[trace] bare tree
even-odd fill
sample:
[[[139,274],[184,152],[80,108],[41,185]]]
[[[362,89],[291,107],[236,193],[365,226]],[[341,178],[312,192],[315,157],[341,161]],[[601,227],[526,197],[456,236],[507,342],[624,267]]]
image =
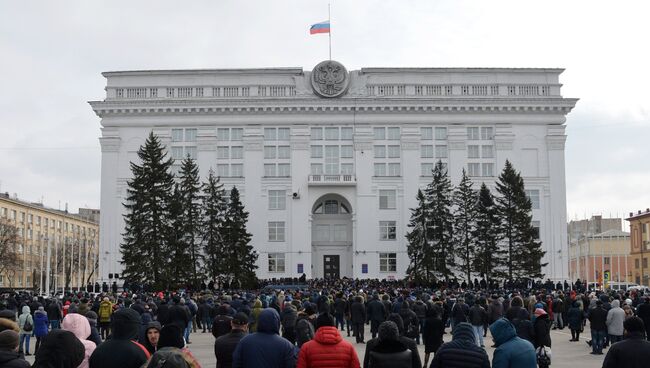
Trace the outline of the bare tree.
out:
[[[5,219],[0,219],[0,274],[5,274],[7,277],[11,288],[12,287],[15,274],[20,265],[21,262],[18,256],[18,249],[19,243],[18,228]]]

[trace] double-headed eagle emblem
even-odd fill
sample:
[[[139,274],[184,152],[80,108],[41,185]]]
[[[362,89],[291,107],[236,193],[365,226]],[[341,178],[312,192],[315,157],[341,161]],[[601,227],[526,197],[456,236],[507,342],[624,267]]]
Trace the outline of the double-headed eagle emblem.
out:
[[[338,62],[329,60],[320,63],[313,69],[311,77],[312,86],[314,90],[314,92],[322,97],[339,97],[346,91],[349,83],[348,73],[344,66]]]

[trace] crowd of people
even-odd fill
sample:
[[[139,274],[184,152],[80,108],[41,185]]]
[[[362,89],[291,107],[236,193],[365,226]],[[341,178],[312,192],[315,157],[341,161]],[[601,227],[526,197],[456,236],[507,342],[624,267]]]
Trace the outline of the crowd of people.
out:
[[[364,280],[319,280],[294,283],[265,282],[256,290],[211,289],[207,287],[201,291],[152,292],[144,290],[100,293],[78,292],[55,297],[8,293],[0,296],[0,368],[30,367],[24,356],[35,355],[32,367],[75,368],[202,367],[190,349],[195,333],[211,333],[214,337],[214,352],[218,368],[281,368],[340,367],[344,368],[513,367],[548,367],[551,363],[551,329],[570,329],[572,342],[579,342],[584,329],[589,326],[590,336],[585,340],[594,355],[606,353],[602,367],[643,367],[650,359],[650,297],[636,291],[591,291],[579,283],[506,283],[502,285],[487,283],[420,285],[396,281]],[[365,355],[359,358],[356,348],[345,337],[354,338],[357,344],[365,344]],[[495,349],[491,360],[485,348],[488,343]],[[30,338],[35,338],[34,352],[30,351]],[[451,341],[443,342],[444,334],[451,334]],[[418,345],[423,347],[424,355],[420,356]],[[491,343],[486,339],[488,331],[492,338]]]

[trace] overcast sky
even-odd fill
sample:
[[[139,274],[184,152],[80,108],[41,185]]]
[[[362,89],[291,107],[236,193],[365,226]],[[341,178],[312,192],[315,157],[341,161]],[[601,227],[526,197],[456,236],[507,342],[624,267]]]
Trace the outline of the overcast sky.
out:
[[[82,206],[99,207],[100,175],[99,120],[86,101],[104,99],[105,80],[100,73],[111,70],[302,66],[306,71],[327,57],[327,35],[308,35],[309,25],[327,19],[327,0],[280,1],[18,1],[0,0],[0,190],[34,202],[43,198],[46,205],[56,208],[68,202],[73,211]],[[386,1],[332,0],[332,56],[350,70],[366,67],[566,67],[561,77],[563,97],[581,98],[567,119],[566,171],[567,175],[567,208],[569,219],[599,214],[615,216],[650,207],[650,78],[649,67],[650,3],[646,1],[458,1]]]

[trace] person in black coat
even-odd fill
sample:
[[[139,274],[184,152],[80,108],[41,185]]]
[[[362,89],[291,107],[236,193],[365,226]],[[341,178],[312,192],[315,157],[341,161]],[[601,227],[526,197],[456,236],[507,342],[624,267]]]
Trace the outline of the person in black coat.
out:
[[[552,321],[550,321],[549,316],[543,309],[537,308],[534,313],[536,317],[535,321],[533,325],[535,333],[534,343],[534,347],[537,348],[541,346],[551,347],[551,343],[550,330],[552,325]]]
[[[372,338],[374,339],[377,335],[380,324],[385,321],[386,315],[385,307],[381,302],[377,294],[375,294],[372,300],[368,303],[367,310],[367,317],[370,322]]]
[[[35,357],[35,361],[32,367],[37,368],[76,368],[83,362],[85,355],[85,347],[81,342],[72,332],[58,329],[50,332],[44,337],[38,350]]]
[[[383,323],[390,322],[394,323],[397,328],[397,332],[399,336],[398,341],[411,351],[412,365],[413,368],[422,368],[422,365],[417,346],[414,340],[401,335],[399,335],[400,327],[402,323],[401,316],[400,318],[398,314],[394,313],[390,314],[388,320]],[[363,367],[366,368],[370,365],[370,352],[374,349],[376,345],[380,343],[380,338],[376,338],[368,341],[366,348],[366,352],[364,358]]]
[[[582,329],[583,325],[584,314],[578,303],[575,300],[568,312],[567,317],[567,323],[570,329],[572,337],[571,341],[579,341],[580,333]]]
[[[646,328],[644,325],[643,320],[634,316],[624,320],[625,339],[612,345],[604,359],[602,368],[618,368],[622,367],[629,368],[637,368],[646,367],[650,361],[650,342],[644,340],[644,335]]]
[[[456,325],[453,332],[453,340],[442,345],[437,351],[431,364],[430,368],[490,368],[490,363],[489,358],[485,350],[477,346],[476,343],[473,329],[471,324],[463,322]]]
[[[19,334],[12,330],[5,330],[0,333],[0,367],[7,368],[28,368],[31,366],[18,351],[19,339]]]
[[[534,345],[535,341],[535,333],[533,324],[529,318],[529,314],[527,310],[523,308],[519,308],[518,311],[519,315],[511,321],[515,327],[517,336],[528,341]]]
[[[646,337],[649,341],[650,339],[650,297],[645,296],[645,301],[643,304],[639,304],[637,308],[637,316],[642,319],[643,322],[646,330]]]
[[[217,361],[217,368],[231,368],[232,366],[233,354],[240,340],[248,334],[248,318],[245,314],[240,312],[232,319],[230,332],[221,336],[215,340],[214,350]]]
[[[603,354],[602,351],[605,339],[607,332],[606,320],[607,316],[607,311],[603,308],[603,304],[601,300],[597,300],[596,307],[590,310],[589,313],[588,318],[590,322],[591,335],[592,339],[591,343],[592,349],[591,354],[596,354],[598,355]]]
[[[379,338],[377,343],[367,350],[364,359],[364,368],[415,368],[414,364],[413,353],[403,343],[399,341],[399,332],[395,323],[390,321],[385,321],[379,327]]]
[[[425,346],[425,353],[424,366],[426,367],[429,361],[430,354],[438,352],[437,351],[443,343],[443,336],[445,328],[441,318],[440,318],[438,309],[432,307],[427,309],[422,332],[423,341]]]
[[[213,323],[211,330],[212,335],[216,338],[218,338],[230,332],[231,328],[232,317],[230,315],[229,308],[227,304],[221,304],[217,309],[217,316],[214,318]]]
[[[135,310],[128,308],[124,308],[115,312],[112,316],[111,326],[112,334],[112,338],[104,342],[96,348],[90,357],[89,362],[89,368],[139,368],[146,362],[150,355],[144,346],[136,342],[138,338],[141,323],[140,316]]]
[[[351,310],[351,319],[356,340],[357,343],[364,343],[364,325],[367,320],[366,308],[363,304],[361,296],[356,296],[350,308]]]

